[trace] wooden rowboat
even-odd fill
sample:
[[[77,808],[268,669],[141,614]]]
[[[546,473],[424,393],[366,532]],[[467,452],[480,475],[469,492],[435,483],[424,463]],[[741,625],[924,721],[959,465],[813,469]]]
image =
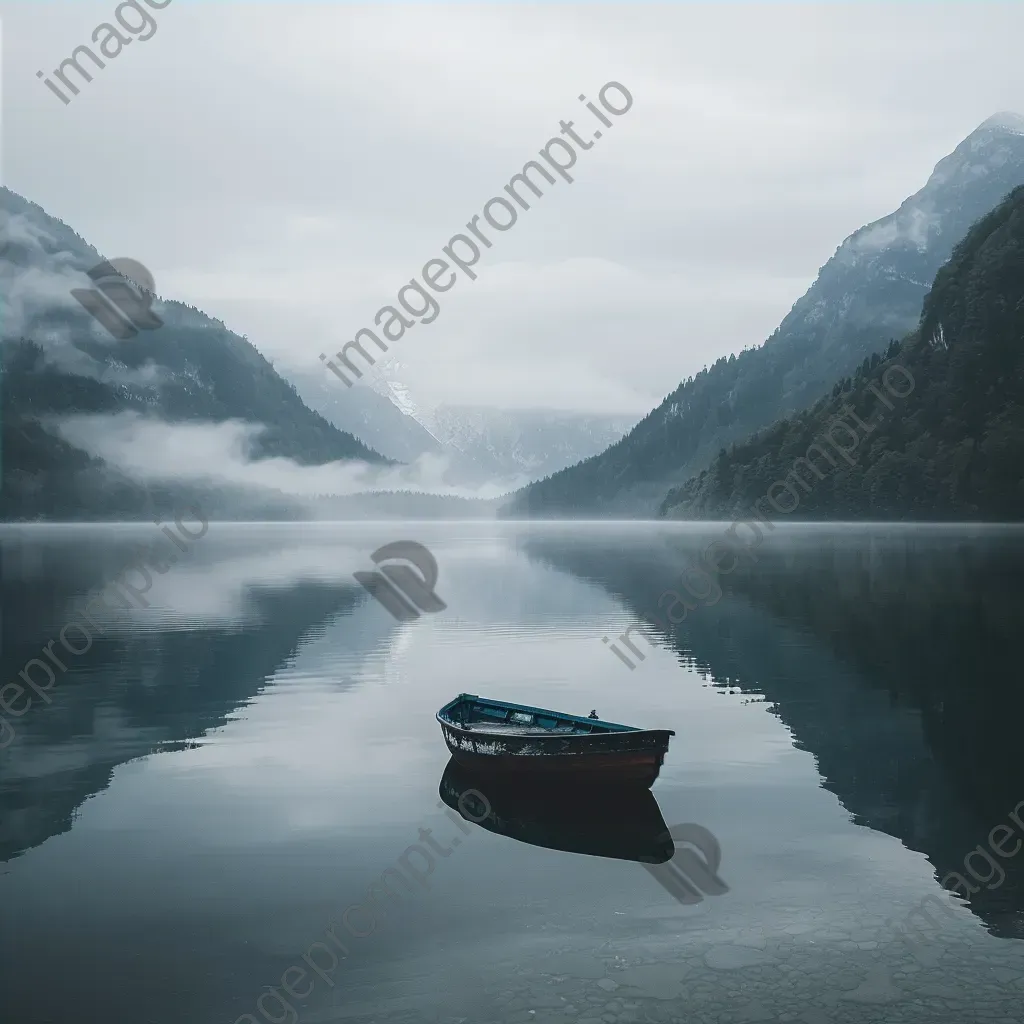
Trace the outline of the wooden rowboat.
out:
[[[479,697],[471,694],[461,694],[436,713],[447,745],[456,762],[471,771],[488,775],[506,775],[527,781],[550,780],[575,783],[644,785],[650,788],[658,776],[673,730],[650,730],[599,720],[593,712],[590,718]]]

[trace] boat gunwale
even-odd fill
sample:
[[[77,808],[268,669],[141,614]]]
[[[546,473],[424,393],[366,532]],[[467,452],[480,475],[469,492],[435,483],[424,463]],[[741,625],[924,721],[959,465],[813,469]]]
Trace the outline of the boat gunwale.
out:
[[[534,732],[515,734],[514,737],[498,730],[489,731],[486,727],[464,727],[441,718],[439,712],[435,717],[442,726],[464,735],[478,737],[528,739],[549,739],[556,740],[581,739],[594,740],[605,738],[618,737],[627,735],[633,737],[656,735],[665,736],[676,736],[675,730],[629,728],[618,732],[609,732],[559,734],[548,730],[540,729]]]
[[[541,728],[525,734],[529,738],[594,738],[602,736],[657,734],[676,736],[675,730],[666,729],[648,729],[563,713],[549,709],[484,698],[476,694],[462,693],[442,707],[435,715],[439,724],[463,734],[472,735],[509,736],[498,729],[488,732],[487,722],[468,727],[441,716],[461,703],[477,701],[486,704],[515,711],[538,713],[586,726],[604,726],[600,732],[556,733],[552,730]]]

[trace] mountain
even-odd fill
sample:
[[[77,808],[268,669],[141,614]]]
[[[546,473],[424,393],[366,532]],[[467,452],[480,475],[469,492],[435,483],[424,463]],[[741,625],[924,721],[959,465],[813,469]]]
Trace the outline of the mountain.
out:
[[[357,436],[387,457],[407,464],[425,454],[442,454],[443,446],[415,416],[405,411],[389,398],[372,387],[361,384],[348,388],[323,366],[313,370],[289,369],[284,372],[305,403],[338,429]]]
[[[357,435],[386,456],[409,463],[424,455],[444,456],[448,463],[442,479],[450,485],[479,485],[487,482],[514,481],[545,476],[599,452],[620,438],[634,421],[633,417],[578,413],[549,409],[502,410],[470,405],[442,405],[432,408],[416,402],[400,381],[401,365],[394,362],[355,387],[347,388],[328,371],[285,370],[304,402],[338,428]]]
[[[499,499],[486,500],[460,497],[455,495],[426,493],[409,490],[391,490],[387,491],[367,491],[349,495],[319,498],[316,503],[317,517],[333,520],[379,521],[395,519],[402,520],[451,520],[494,519]]]
[[[552,473],[603,450],[621,437],[634,421],[633,417],[577,413],[547,409],[501,410],[475,406],[442,405],[433,411],[432,420],[437,436],[456,454],[455,461],[461,473],[478,478],[497,479],[535,478]]]
[[[1024,185],[968,232],[938,273],[923,308],[918,329],[903,342],[865,360],[855,375],[838,382],[814,407],[720,453],[709,469],[667,494],[660,512],[671,517],[729,519],[768,494],[776,510],[797,518],[1024,521]],[[851,432],[834,428],[835,417],[843,417]]]
[[[115,340],[71,292],[101,298],[86,273],[102,261],[100,254],[66,225],[8,189],[0,188],[0,298],[4,311],[0,331],[3,360],[3,485],[0,508],[4,518],[55,518],[138,517],[209,489],[142,485],[77,446],[59,426],[71,417],[86,415],[136,423],[249,425],[244,428],[244,457],[250,462],[282,458],[304,467],[349,459],[386,466],[390,461],[305,406],[296,391],[247,340],[197,309],[153,296],[150,314],[136,298],[132,318],[139,323],[155,313],[156,324],[125,340]],[[230,507],[288,514],[289,498],[266,488],[210,487],[211,512],[230,514]]]
[[[937,165],[924,187],[893,213],[862,228],[846,238],[778,328],[762,346],[726,357],[682,383],[626,436],[603,453],[517,492],[505,507],[503,515],[574,517],[653,514],[668,487],[707,466],[722,448],[769,426],[781,417],[806,408],[827,392],[837,378],[853,373],[864,358],[915,328],[931,281],[973,223],[994,208],[1015,187],[1024,183],[1024,117],[1001,113],[987,120]]]

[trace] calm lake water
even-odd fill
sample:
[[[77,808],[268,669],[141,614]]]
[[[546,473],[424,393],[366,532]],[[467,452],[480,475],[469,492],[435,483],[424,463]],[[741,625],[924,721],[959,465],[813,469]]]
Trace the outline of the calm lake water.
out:
[[[602,641],[659,612],[659,598],[722,526],[443,524],[212,524],[145,593],[149,606],[95,614],[92,647],[64,659],[46,703],[10,691],[0,757],[0,1016],[5,1024],[230,1024],[238,1022],[669,1022],[1020,1022],[1024,993],[1024,830],[1024,763],[1020,641],[1024,635],[1024,532],[980,527],[780,527],[726,579],[722,599],[698,604],[674,630],[648,624],[629,638],[644,657],[630,670]],[[448,758],[434,712],[461,690],[677,732],[652,795],[665,825],[702,825],[720,845],[722,891],[683,903],[640,861],[555,850],[464,822],[438,800]],[[3,532],[3,682],[11,681],[123,565],[133,545],[162,542],[157,526],[6,528]],[[436,555],[443,611],[400,624],[352,578],[383,542],[418,540]],[[595,808],[590,840],[629,849],[637,823]],[[542,842],[563,824],[520,810],[501,819]],[[424,834],[444,855],[407,854]],[[959,898],[939,885],[953,871],[965,881]],[[397,896],[367,899],[384,874]]]

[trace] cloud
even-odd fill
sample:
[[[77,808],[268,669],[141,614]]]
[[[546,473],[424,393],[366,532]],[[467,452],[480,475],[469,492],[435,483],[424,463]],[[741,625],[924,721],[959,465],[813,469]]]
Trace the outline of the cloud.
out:
[[[51,421],[50,429],[65,440],[143,483],[173,483],[275,490],[300,499],[357,494],[373,491],[414,491],[470,498],[493,498],[526,481],[493,482],[478,488],[453,488],[443,481],[449,466],[447,458],[426,454],[410,465],[383,467],[355,460],[308,466],[283,457],[252,459],[253,445],[265,428],[261,425],[241,421],[170,423],[128,411],[114,414],[73,416]]]
[[[201,307],[250,339],[279,366],[321,370],[317,356],[354,335],[559,129],[559,121],[591,117],[577,98],[616,78],[630,88],[636,103],[576,165],[573,185],[558,181],[481,259],[478,278],[440,296],[442,314],[397,342],[411,394],[423,405],[451,402],[644,414],[684,378],[722,355],[764,342],[844,237],[890,212],[922,185],[936,162],[993,111],[1022,106],[1024,71],[1016,50],[1024,25],[1021,5],[938,6],[924,19],[909,5],[645,4],[171,4],[147,47],[128,49],[65,107],[33,76],[71,52],[103,14],[80,3],[7,5],[5,74],[27,86],[5,111],[5,183],[45,206],[106,252],[136,257],[152,269],[160,291]],[[159,125],[160,146],[140,144],[138,131],[112,131],[110,125]]]
[[[921,248],[926,246],[931,232],[940,225],[941,219],[938,213],[918,207],[914,207],[901,211],[898,215],[869,226],[862,231],[856,233],[850,240],[852,247],[859,251],[878,251],[888,247],[899,241]]]
[[[63,248],[55,238],[29,217],[0,210],[0,237],[3,247],[0,260],[0,301],[4,305],[0,321],[0,339],[30,339],[40,347],[45,361],[62,372],[107,381],[151,387],[168,378],[167,372],[151,361],[138,368],[132,368],[116,358],[118,345],[122,344],[86,313],[72,293],[73,289],[92,289],[94,284],[81,267],[79,259]],[[108,355],[101,362],[73,343],[82,339],[99,343]]]
[[[3,319],[0,323],[0,329],[5,337],[19,337],[29,334],[40,317],[58,311],[68,314],[80,314],[82,310],[70,292],[73,288],[90,286],[89,280],[75,264],[72,254],[57,250],[57,243],[47,232],[27,217],[0,210],[0,237],[3,241],[0,263],[0,289],[4,302]]]

